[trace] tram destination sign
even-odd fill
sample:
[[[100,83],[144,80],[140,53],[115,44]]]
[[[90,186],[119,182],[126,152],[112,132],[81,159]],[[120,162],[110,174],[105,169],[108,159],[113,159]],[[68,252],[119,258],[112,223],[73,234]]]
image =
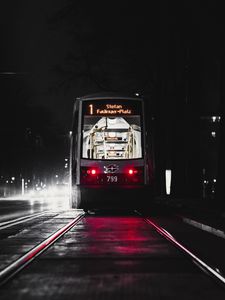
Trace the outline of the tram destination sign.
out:
[[[91,115],[95,116],[99,115],[136,115],[140,114],[141,108],[141,103],[137,101],[133,101],[130,103],[131,101],[119,101],[117,100],[116,102],[112,101],[96,101],[90,102],[92,101],[87,101],[84,105],[84,114],[92,116]]]

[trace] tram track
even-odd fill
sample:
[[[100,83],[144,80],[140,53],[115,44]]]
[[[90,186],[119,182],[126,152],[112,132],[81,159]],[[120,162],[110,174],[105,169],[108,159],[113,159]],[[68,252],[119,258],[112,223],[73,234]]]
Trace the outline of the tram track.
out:
[[[171,234],[165,229],[160,226],[155,222],[148,217],[143,217],[140,212],[136,211],[135,211],[138,215],[142,217],[145,222],[155,229],[156,232],[158,233],[172,244],[177,248],[186,256],[190,259],[191,259],[194,264],[202,271],[206,274],[215,279],[217,283],[219,283],[225,290],[225,276],[216,268],[212,266],[211,266],[206,262],[201,259],[196,255],[179,242],[178,240],[174,238],[172,234]]]
[[[67,232],[77,224],[85,215],[85,213],[80,213],[71,221],[51,235],[46,239],[36,246],[32,248],[32,249],[15,261],[2,270],[0,272],[0,286],[1,286],[23,269],[29,264],[36,258],[45,251],[52,245]]]
[[[43,216],[50,211],[44,211],[44,212],[33,214],[28,215],[18,218],[10,220],[3,222],[0,223],[0,230],[6,229],[16,225],[24,223],[35,219]]]
[[[81,211],[76,217],[47,238],[18,259],[9,265],[0,272],[0,287],[6,283],[38,257],[44,252],[48,249],[59,239],[66,233],[72,229],[81,220],[85,217],[89,217],[93,220],[90,222],[94,222],[95,215],[89,215]],[[184,256],[188,257],[191,262],[200,269],[201,273],[205,272],[204,273],[208,275],[212,278],[224,288],[225,288],[225,277],[215,268],[214,268],[202,260],[190,251],[184,246],[171,234],[164,228],[160,226],[150,217],[143,216],[139,211],[135,211],[135,215],[146,224],[150,225],[154,232],[158,233],[162,238],[167,240],[184,254]],[[135,260],[145,259],[147,261],[147,257],[135,256],[134,257],[129,254],[129,259]],[[91,256],[91,258],[100,259],[104,258],[105,260],[109,259],[102,251],[103,255],[98,256]],[[114,256],[113,260],[119,260],[128,259],[123,256],[119,255],[120,256]],[[101,218],[101,215],[96,215],[96,219]],[[81,259],[81,265],[85,261]],[[85,256],[81,255],[80,258],[84,258]],[[121,244],[120,249],[124,248]],[[79,254],[76,258],[76,262],[79,256]],[[104,221],[107,223],[107,219]],[[53,249],[51,247],[50,251]]]

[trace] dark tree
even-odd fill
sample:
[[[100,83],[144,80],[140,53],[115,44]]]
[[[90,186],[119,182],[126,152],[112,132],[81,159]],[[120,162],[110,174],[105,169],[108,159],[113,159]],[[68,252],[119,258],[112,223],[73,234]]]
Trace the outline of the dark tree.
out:
[[[107,4],[99,6],[95,3],[91,3],[87,4],[79,1],[67,1],[64,8],[54,15],[49,18],[49,26],[56,31],[63,30],[68,37],[68,50],[65,55],[65,60],[60,64],[54,66],[53,71],[57,73],[60,79],[57,83],[57,87],[73,88],[79,92],[87,93],[97,91],[120,91],[132,93],[139,92],[143,93],[152,89],[155,73],[155,59],[156,51],[155,38],[157,32],[155,12],[157,13],[153,4],[146,11],[144,6],[138,7],[130,3],[128,8],[126,4],[120,3],[120,6]]]

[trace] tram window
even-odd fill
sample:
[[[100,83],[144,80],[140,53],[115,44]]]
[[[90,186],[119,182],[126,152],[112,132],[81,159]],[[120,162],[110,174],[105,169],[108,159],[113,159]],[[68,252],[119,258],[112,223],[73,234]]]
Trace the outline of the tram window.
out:
[[[142,157],[142,133],[140,115],[124,116],[100,116],[84,115],[83,118],[82,143],[82,157],[89,159],[134,159]]]

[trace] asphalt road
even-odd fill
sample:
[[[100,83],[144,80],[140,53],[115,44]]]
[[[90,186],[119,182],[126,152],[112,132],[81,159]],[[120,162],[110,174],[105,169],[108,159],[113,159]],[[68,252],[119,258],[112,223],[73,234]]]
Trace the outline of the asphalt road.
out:
[[[24,197],[19,197],[0,199],[0,223],[4,222],[32,214],[39,213],[46,211],[61,211],[69,208],[69,201],[67,196],[60,195],[56,195],[48,196],[40,194],[40,195],[36,194],[35,196]]]

